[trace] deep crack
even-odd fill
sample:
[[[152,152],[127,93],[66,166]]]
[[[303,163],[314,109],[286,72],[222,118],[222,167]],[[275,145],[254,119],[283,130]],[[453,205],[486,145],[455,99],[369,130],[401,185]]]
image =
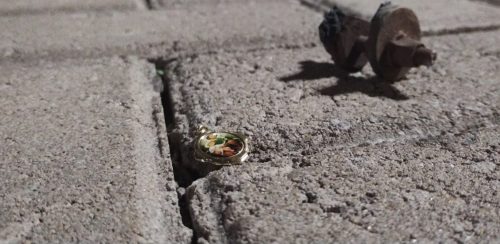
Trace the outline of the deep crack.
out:
[[[159,59],[149,59],[148,61],[154,64],[156,69],[157,74],[161,77],[163,84],[163,91],[160,92],[164,113],[169,147],[174,176],[174,179],[178,186],[177,190],[178,198],[179,211],[182,219],[182,223],[193,231],[192,243],[196,243],[197,237],[197,233],[193,227],[193,223],[189,209],[189,205],[185,189],[191,185],[194,181],[200,177],[197,173],[190,169],[183,166],[181,152],[181,144],[180,137],[174,133],[174,129],[176,125],[175,115],[174,117],[175,110],[173,103],[170,89],[168,84],[170,81],[166,75],[166,69],[167,65],[176,59]]]
[[[154,0],[144,0],[145,5],[148,10],[153,10],[157,8],[158,6],[156,5],[158,5],[156,1]]]
[[[486,26],[479,26],[465,27],[461,27],[449,29],[444,29],[432,31],[423,31],[423,36],[439,36],[448,35],[465,34],[477,32],[485,32],[496,31],[500,29],[500,25],[488,25]]]

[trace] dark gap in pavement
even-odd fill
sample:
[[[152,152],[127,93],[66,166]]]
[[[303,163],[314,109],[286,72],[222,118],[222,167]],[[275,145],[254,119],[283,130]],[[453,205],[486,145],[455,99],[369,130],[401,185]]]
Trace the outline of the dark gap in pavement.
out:
[[[193,183],[193,182],[201,177],[199,174],[188,168],[184,167],[182,161],[180,136],[176,134],[174,130],[176,123],[174,114],[175,110],[172,100],[171,92],[169,88],[169,80],[166,74],[166,68],[168,64],[175,61],[177,59],[149,59],[148,61],[154,64],[156,69],[157,75],[161,77],[163,84],[163,89],[160,94],[161,95],[162,105],[164,112],[168,140],[172,165],[173,168],[174,178],[178,186],[177,192],[178,196],[178,203],[183,224],[193,230],[192,243],[196,243],[198,235],[193,227],[188,201],[184,190]]]
[[[496,6],[500,6],[500,1],[498,0],[472,0],[474,1],[485,2],[492,5]]]
[[[141,0],[144,1],[145,7],[146,5],[147,10],[153,10],[157,8],[158,6],[157,2],[154,0]]]
[[[328,11],[329,7],[326,6],[322,4],[315,1],[307,0],[299,0],[300,4],[314,11],[319,12],[324,12]]]
[[[109,5],[111,6],[89,6],[83,7],[63,6],[51,8],[22,8],[10,10],[0,10],[0,17],[18,17],[38,15],[44,15],[67,14],[84,13],[88,14],[90,13],[97,14],[101,13],[118,12],[131,12],[136,10],[133,7],[125,6]]]
[[[327,13],[332,7],[336,6],[331,4],[324,0],[319,1],[309,0],[299,0],[300,4],[314,11],[322,13]],[[350,15],[355,16],[361,18],[363,18],[360,14],[355,11],[352,10],[352,9],[341,6],[337,6],[337,7],[341,8],[344,13]]]
[[[446,29],[434,31],[423,31],[422,35],[427,37],[428,36],[439,36],[448,35],[465,34],[477,32],[486,32],[500,30],[500,25],[490,25],[488,26],[465,27],[461,27],[453,29]]]

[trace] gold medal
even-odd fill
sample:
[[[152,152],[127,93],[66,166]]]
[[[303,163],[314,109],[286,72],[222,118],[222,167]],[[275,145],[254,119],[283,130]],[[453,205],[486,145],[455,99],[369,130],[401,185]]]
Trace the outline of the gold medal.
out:
[[[194,156],[196,160],[205,163],[210,163],[216,165],[237,165],[242,163],[248,159],[249,150],[248,139],[247,137],[239,133],[231,132],[214,132],[204,126],[200,126],[198,129],[198,134],[194,142]]]

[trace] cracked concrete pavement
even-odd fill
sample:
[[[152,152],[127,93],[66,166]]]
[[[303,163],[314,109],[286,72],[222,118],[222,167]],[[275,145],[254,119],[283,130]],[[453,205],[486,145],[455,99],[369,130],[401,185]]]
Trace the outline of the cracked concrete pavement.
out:
[[[321,47],[299,49],[210,54],[187,58],[167,67],[177,120],[178,126],[174,132],[180,134],[185,154],[182,161],[186,166],[205,174],[204,165],[193,161],[190,154],[193,128],[200,124],[210,125],[216,129],[243,131],[252,137],[253,152],[250,161],[241,167],[224,168],[196,181],[188,190],[188,195],[195,231],[208,242],[304,242],[361,242],[371,240],[375,242],[421,240],[478,240],[499,238],[495,232],[499,225],[498,169],[499,75],[499,57],[489,44],[498,41],[499,32],[490,32],[426,38],[426,43],[439,53],[441,58],[432,68],[412,71],[407,80],[391,86],[378,83],[369,69],[357,76],[347,76],[338,71],[329,61]],[[435,197],[439,204],[428,210],[416,209],[414,213],[409,212],[412,202],[386,206],[395,198],[404,198],[404,194],[430,187],[440,189],[441,196],[463,202],[463,209],[477,212],[467,218],[481,219],[479,212],[487,210],[491,219],[479,226],[457,234],[452,224],[465,225],[466,221],[460,222],[452,206],[442,203],[446,200]],[[365,197],[365,192],[377,192],[379,205],[352,203],[353,199]],[[333,216],[327,212],[313,212],[321,209],[339,207],[356,215]],[[462,145],[460,136],[470,134],[479,149],[471,150],[469,144]],[[346,188],[357,188],[346,193],[339,193],[337,180],[356,183]],[[434,210],[450,222],[441,222],[427,218]],[[488,168],[485,174],[474,174],[469,167]],[[321,189],[315,189],[308,181],[320,181]],[[322,206],[315,198],[331,202],[331,206]],[[364,223],[353,225],[347,222],[351,217]],[[469,181],[474,181],[474,187],[459,189]],[[433,144],[445,144],[444,149],[432,148]],[[298,174],[296,185],[288,178]],[[477,205],[489,198],[484,209]],[[469,47],[465,52],[456,53],[465,46]],[[479,138],[477,130],[484,134],[486,138]],[[435,231],[431,226],[440,228],[439,236]],[[466,182],[452,180],[457,176]],[[390,179],[392,184],[380,184]],[[390,215],[391,210],[402,215]],[[362,212],[371,213],[365,219]],[[443,192],[448,187],[452,188],[451,192]],[[403,222],[406,229],[400,229]]]
[[[256,48],[271,48],[277,46],[293,46],[309,45],[316,42],[316,23],[321,21],[321,15],[304,8],[297,3],[273,2],[263,5],[250,2],[249,3],[237,4],[190,6],[185,8],[159,11],[137,12],[72,13],[58,15],[56,22],[53,15],[24,15],[0,19],[0,25],[3,29],[0,51],[6,58],[24,60],[34,58],[54,59],[92,57],[107,55],[138,55],[146,57],[173,56],[213,51],[223,48],[243,49]]]
[[[56,63],[42,61],[26,64],[13,63],[0,66],[3,78],[0,83],[2,95],[0,99],[2,145],[0,161],[1,189],[0,239],[7,242],[28,241],[36,242],[118,242],[136,240],[159,242],[182,242],[190,239],[190,231],[183,226],[178,215],[177,199],[165,134],[165,127],[159,94],[154,89],[151,79],[155,74],[152,64],[132,58],[125,60],[117,57],[92,60],[68,60]]]
[[[25,0],[0,2],[0,142],[0,243],[136,242],[143,243],[289,243],[500,242],[500,170],[500,111],[500,9],[495,1],[394,1],[414,9],[422,22],[426,44],[438,52],[438,60],[432,67],[413,69],[403,82],[388,84],[378,81],[368,66],[359,73],[348,75],[337,68],[318,42],[317,31],[323,11],[336,4],[367,19],[378,7],[377,1],[309,0],[240,1],[232,0],[183,1],[167,0],[88,1],[50,0],[35,3]],[[218,168],[194,161],[191,154],[194,131],[200,123],[217,130],[237,130],[251,137],[252,148],[250,160],[241,166]]]

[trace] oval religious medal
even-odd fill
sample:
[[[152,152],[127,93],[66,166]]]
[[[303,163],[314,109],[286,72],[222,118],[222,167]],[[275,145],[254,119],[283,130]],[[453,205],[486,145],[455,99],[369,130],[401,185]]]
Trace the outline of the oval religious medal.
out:
[[[214,164],[215,165],[235,165],[243,163],[248,157],[249,149],[247,137],[239,133],[231,132],[214,132],[203,126],[198,127],[198,135],[194,142],[194,155],[196,160],[201,162]]]

